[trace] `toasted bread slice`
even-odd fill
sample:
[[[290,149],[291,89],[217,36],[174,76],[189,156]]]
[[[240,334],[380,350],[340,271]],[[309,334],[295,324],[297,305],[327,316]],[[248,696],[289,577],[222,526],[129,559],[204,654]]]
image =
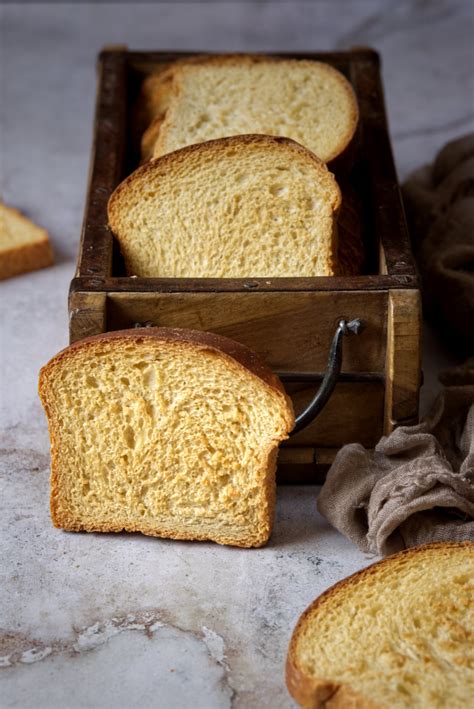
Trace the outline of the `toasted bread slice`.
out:
[[[47,232],[34,224],[17,210],[6,206],[0,202],[0,280],[5,279],[23,273],[46,267],[53,263],[53,256]]]
[[[161,328],[145,328],[108,333],[80,341],[58,354],[40,372],[39,392],[48,418],[52,449],[51,512],[54,524],[67,530],[115,532],[134,531],[148,535],[193,540],[207,540],[244,547],[261,546],[269,539],[274,518],[276,453],[279,442],[287,437],[295,422],[291,403],[277,377],[250,350],[227,338],[196,331]]]
[[[341,197],[335,178],[312,153],[291,140],[266,136],[237,136],[188,147],[148,163],[137,170],[118,187],[111,197],[108,208],[109,224],[119,241],[129,274],[148,277],[262,277],[334,275],[337,258],[337,218]]]
[[[229,136],[257,133],[291,138],[311,150],[324,162],[328,163],[341,156],[352,142],[358,123],[358,106],[352,87],[343,75],[326,63],[304,60],[291,60],[238,55],[209,58],[205,61],[183,64],[171,71],[170,79],[165,88],[166,100],[166,113],[159,130],[153,156],[158,157],[188,145]]]
[[[412,549],[387,558],[340,582],[320,596],[302,615],[293,633],[287,659],[287,685],[292,696],[306,709],[353,707],[363,709],[447,709],[465,709],[472,704],[474,693],[474,542],[432,544]]]

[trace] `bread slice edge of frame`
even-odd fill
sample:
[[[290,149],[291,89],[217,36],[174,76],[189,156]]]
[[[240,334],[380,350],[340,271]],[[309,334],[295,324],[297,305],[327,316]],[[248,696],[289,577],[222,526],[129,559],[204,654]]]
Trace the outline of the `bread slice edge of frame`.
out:
[[[340,678],[345,669],[338,668],[337,660],[332,654],[331,643],[324,638],[324,651],[318,644],[321,640],[323,629],[318,630],[322,623],[334,623],[334,629],[344,631],[347,626],[342,619],[347,605],[354,600],[359,589],[367,594],[371,583],[375,586],[378,582],[383,590],[383,578],[394,575],[392,586],[401,585],[406,579],[401,572],[408,567],[407,575],[414,569],[430,562],[440,564],[443,559],[447,560],[445,567],[455,574],[461,559],[467,568],[459,572],[456,589],[461,608],[468,607],[468,590],[459,585],[458,581],[474,583],[474,541],[461,542],[438,542],[412,548],[390,556],[338,582],[313,601],[300,617],[293,631],[288,650],[286,662],[286,684],[291,695],[304,709],[345,709],[350,706],[356,709],[389,709],[393,706],[406,708],[416,705],[404,702],[405,696],[400,693],[395,704],[392,696],[387,703],[363,687],[363,672],[358,671],[356,681]],[[445,608],[436,608],[436,616],[449,627],[450,621],[447,611],[454,602],[454,597],[442,598]],[[350,665],[356,662],[356,651],[347,641],[341,646],[341,638],[338,632],[334,654],[340,646],[350,655]],[[453,689],[452,703],[448,706],[458,709],[466,705],[459,698],[459,686]],[[385,673],[381,668],[371,667],[369,656],[367,670],[382,678],[380,694],[387,690],[382,684]],[[465,629],[455,628],[459,642],[466,642]],[[429,605],[429,599],[424,595],[425,608],[419,608],[428,615],[434,611]],[[442,709],[446,704],[426,703],[415,706]],[[415,635],[415,643],[421,644],[417,649],[422,656],[424,637]],[[449,694],[450,683],[456,679],[447,673],[444,690]],[[394,662],[402,663],[400,674],[403,668],[403,656],[393,651]],[[460,689],[467,697],[474,688],[470,685]],[[309,644],[313,655],[320,653],[316,659],[308,660]],[[423,676],[426,671],[420,660],[418,676]],[[377,647],[378,657],[385,657],[385,649]],[[396,640],[400,631],[400,625],[394,625],[394,631]],[[380,638],[372,636],[369,640],[375,646]],[[366,638],[360,634],[360,643],[363,647]],[[387,620],[396,623],[396,610],[395,615]],[[353,610],[350,624],[355,623]],[[318,658],[320,663],[326,667],[318,669]],[[398,599],[398,603],[403,604],[403,597]],[[307,663],[301,657],[304,651]],[[388,652],[387,663],[392,660]],[[459,659],[462,665],[464,661],[462,655]],[[394,593],[387,583],[387,590]],[[471,596],[470,612],[473,605]],[[371,618],[371,626],[376,623]],[[332,671],[327,668],[332,663]],[[377,605],[377,598],[372,602]],[[452,581],[449,575],[448,584]]]

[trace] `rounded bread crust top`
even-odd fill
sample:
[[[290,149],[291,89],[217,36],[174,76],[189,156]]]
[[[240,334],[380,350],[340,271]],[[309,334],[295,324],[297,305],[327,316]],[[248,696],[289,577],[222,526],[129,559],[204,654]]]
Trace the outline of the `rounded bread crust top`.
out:
[[[333,210],[337,213],[341,206],[342,198],[340,189],[333,175],[326,166],[314,153],[290,138],[257,134],[247,134],[216,139],[187,146],[149,161],[139,167],[119,184],[109,199],[108,208],[108,216],[110,227],[114,230],[115,225],[114,214],[115,208],[123,192],[125,192],[138,181],[157,172],[166,173],[169,169],[187,163],[191,158],[212,153],[218,155],[220,151],[224,152],[228,149],[251,146],[274,148],[291,151],[297,154],[303,159],[319,169],[333,184],[334,197]]]
[[[213,351],[232,360],[252,375],[257,377],[268,386],[283,396],[289,409],[293,412],[292,403],[279,379],[257,354],[245,346],[227,337],[213,333],[189,329],[158,327],[145,327],[114,331],[96,335],[79,340],[65,348],[53,357],[47,364],[42,367],[40,374],[40,394],[43,386],[43,378],[50,369],[76,351],[95,345],[114,341],[129,342],[139,342],[145,340],[195,347],[204,351]]]

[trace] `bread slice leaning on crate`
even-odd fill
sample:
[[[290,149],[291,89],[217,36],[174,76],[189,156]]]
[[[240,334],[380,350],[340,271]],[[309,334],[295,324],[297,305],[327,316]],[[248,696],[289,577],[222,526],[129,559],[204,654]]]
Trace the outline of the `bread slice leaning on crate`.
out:
[[[157,136],[153,157],[158,157],[188,145],[229,136],[256,133],[291,138],[315,153],[323,162],[328,163],[342,156],[352,143],[358,125],[358,105],[351,84],[341,73],[326,63],[307,60],[281,59],[240,55],[211,58],[193,63],[181,63],[179,67],[170,70],[167,83],[161,86],[161,106],[165,106],[164,117],[157,132],[156,126],[149,129]],[[147,147],[151,140],[144,139]]]
[[[275,277],[333,275],[337,265],[337,218],[342,196],[334,177],[312,153],[289,139],[255,135],[227,138],[191,146],[150,162],[138,169],[117,188],[109,200],[108,211],[109,224],[119,242],[129,274],[144,277]]]
[[[49,266],[53,264],[53,255],[47,232],[33,223],[17,210],[9,207],[0,202],[0,280]]]
[[[302,615],[293,633],[287,657],[287,686],[293,697],[306,709],[353,707],[363,709],[411,709],[416,706],[422,709],[463,709],[470,705],[474,692],[473,647],[472,640],[474,629],[474,542],[459,543],[440,543],[414,548],[390,557],[363,570],[340,582],[321,595]]]
[[[287,437],[294,425],[293,407],[277,377],[248,348],[221,336],[196,331],[162,328],[146,328],[106,333],[82,340],[60,352],[40,372],[39,391],[48,419],[52,448],[51,512],[54,525],[73,531],[134,532],[177,539],[204,540],[245,547],[265,545],[272,530],[275,502],[275,470],[278,444]]]

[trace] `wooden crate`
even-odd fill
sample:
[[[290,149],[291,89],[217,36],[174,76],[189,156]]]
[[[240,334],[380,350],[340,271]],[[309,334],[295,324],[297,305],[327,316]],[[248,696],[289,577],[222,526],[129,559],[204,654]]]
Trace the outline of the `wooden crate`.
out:
[[[137,322],[214,331],[239,341],[258,352],[276,372],[298,374],[299,381],[286,384],[298,411],[311,398],[326,368],[329,346],[339,319],[362,318],[366,326],[363,334],[344,340],[343,374],[328,404],[318,419],[284,444],[280,454],[278,476],[282,482],[312,482],[321,480],[338,449],[345,443],[357,441],[369,448],[396,426],[417,421],[420,378],[420,351],[421,317],[419,285],[411,251],[388,133],[377,54],[368,48],[349,52],[289,55],[294,58],[310,58],[328,62],[348,76],[356,93],[360,110],[360,125],[355,161],[350,180],[360,199],[364,243],[367,257],[363,276],[339,277],[249,279],[171,279],[126,277],[119,248],[107,225],[107,202],[116,185],[139,164],[138,145],[132,111],[142,80],[160,64],[182,57],[185,53],[134,52],[121,48],[102,51],[100,58],[94,142],[90,178],[77,271],[69,292],[70,342],[98,333],[131,327]]]

